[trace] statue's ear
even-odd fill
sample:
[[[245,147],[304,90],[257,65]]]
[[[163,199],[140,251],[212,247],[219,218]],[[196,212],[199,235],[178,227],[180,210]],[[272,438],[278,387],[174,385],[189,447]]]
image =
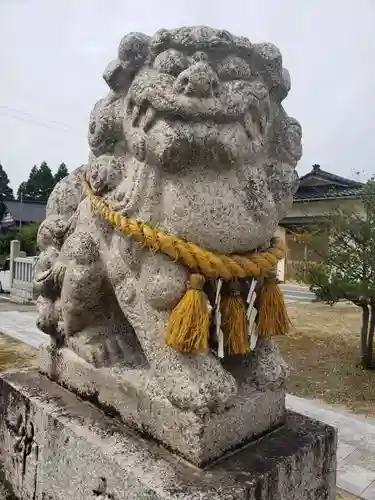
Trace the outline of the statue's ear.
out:
[[[150,37],[141,33],[129,33],[120,41],[118,52],[118,58],[110,63],[109,64],[104,72],[103,77],[110,89],[116,92],[127,92],[132,81],[136,73],[144,64],[149,54]]]
[[[252,55],[252,61],[253,65],[257,71],[262,77],[264,82],[268,85],[269,92],[276,97],[277,101],[281,102],[287,95],[290,89],[291,85],[289,72],[282,66],[282,57],[281,53],[277,47],[270,43],[253,44]]]
[[[149,55],[150,49],[150,44],[151,38],[143,33],[132,32],[124,36],[120,42],[118,50],[118,58],[121,62],[125,63],[126,67],[136,70],[142,66]]]
[[[134,72],[130,69],[125,67],[124,63],[118,60],[115,60],[110,62],[103,73],[103,77],[110,89],[117,93],[122,92],[126,93],[128,90],[134,76]]]

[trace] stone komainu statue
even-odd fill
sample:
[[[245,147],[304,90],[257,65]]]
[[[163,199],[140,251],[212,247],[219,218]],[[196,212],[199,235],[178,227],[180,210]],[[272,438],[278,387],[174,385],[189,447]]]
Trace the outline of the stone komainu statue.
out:
[[[152,38],[140,33],[131,33],[120,41],[117,58],[108,65],[103,76],[110,89],[109,94],[95,105],[89,122],[89,142],[91,153],[88,164],[77,169],[56,186],[48,201],[47,216],[39,231],[38,242],[41,252],[36,271],[38,326],[55,340],[57,348],[64,346],[98,369],[109,368],[150,372],[169,401],[181,408],[199,409],[221,405],[237,392],[239,371],[242,378],[255,377],[255,383],[281,381],[286,368],[270,340],[259,339],[255,354],[223,360],[208,348],[211,340],[205,340],[206,353],[200,354],[182,353],[165,342],[165,334],[172,310],[185,295],[191,269],[200,271],[199,259],[205,259],[206,277],[224,277],[216,269],[230,255],[236,254],[231,277],[244,278],[235,266],[248,265],[240,256],[269,248],[279,221],[290,207],[299,180],[294,168],[301,156],[301,128],[297,121],[287,115],[281,104],[290,89],[290,79],[278,49],[272,44],[252,44],[245,38],[206,27],[159,30]],[[203,287],[213,307],[218,280],[201,281],[196,275],[190,282],[192,295],[187,309],[202,306],[202,295],[193,295]],[[224,280],[223,291],[246,300],[247,280]],[[207,309],[203,320],[195,319],[194,328],[212,328],[213,314]],[[179,246],[193,241],[195,250],[181,261]],[[176,238],[165,243],[167,250],[159,247],[169,234]],[[186,310],[178,319],[180,327],[184,321]],[[224,260],[216,262],[218,253]]]

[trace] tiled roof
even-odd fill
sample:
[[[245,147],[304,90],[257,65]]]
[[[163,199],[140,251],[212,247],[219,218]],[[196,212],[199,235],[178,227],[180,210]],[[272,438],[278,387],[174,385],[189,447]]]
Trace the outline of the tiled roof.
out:
[[[9,212],[12,217],[15,221],[30,222],[39,222],[44,220],[46,216],[46,204],[34,202],[22,202],[15,200],[5,200],[2,202],[5,208],[4,212]]]
[[[315,200],[334,198],[356,197],[360,196],[363,187],[362,183],[336,175],[321,169],[319,165],[314,165],[310,172],[300,178],[300,185],[294,197],[294,201]]]
[[[310,178],[318,178],[323,179],[332,183],[347,186],[356,187],[354,186],[360,187],[364,185],[360,182],[354,181],[355,180],[345,178],[321,169],[319,165],[314,165],[311,171],[303,176],[300,177],[300,183]]]
[[[363,188],[362,187],[344,188],[339,189],[332,186],[309,186],[309,188],[299,188],[294,196],[294,201],[309,200],[314,200],[334,198],[351,197],[359,197]]]

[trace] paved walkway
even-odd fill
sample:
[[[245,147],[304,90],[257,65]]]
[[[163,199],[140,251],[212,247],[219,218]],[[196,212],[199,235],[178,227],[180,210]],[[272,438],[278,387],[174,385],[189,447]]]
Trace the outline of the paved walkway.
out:
[[[35,316],[35,312],[32,310],[21,311],[17,310],[3,311],[0,310],[0,332],[17,339],[35,348],[37,348],[43,343],[47,342],[49,338],[46,334],[42,333],[35,325],[36,321]]]
[[[284,283],[286,284],[281,284],[281,288],[284,294],[286,304],[287,303],[298,303],[307,304],[311,302],[316,299],[316,295],[311,292],[307,286],[303,286],[296,284],[288,283]]]
[[[337,487],[366,500],[375,500],[375,421],[317,402],[290,395],[287,395],[287,406],[292,410],[333,426],[337,428],[339,440],[338,449],[338,464]]]
[[[359,496],[365,500],[375,500],[375,420],[367,419],[315,401],[308,400],[291,395],[287,395],[287,407],[292,410],[323,422],[338,428],[339,436],[337,486],[342,489],[352,494]],[[35,348],[48,340],[48,336],[40,332],[35,325],[35,313],[33,307],[4,304],[0,302],[0,331],[25,343]]]

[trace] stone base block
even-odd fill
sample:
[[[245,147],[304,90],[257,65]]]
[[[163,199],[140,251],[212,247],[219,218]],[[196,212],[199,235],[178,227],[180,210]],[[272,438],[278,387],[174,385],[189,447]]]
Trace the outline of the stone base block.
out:
[[[100,410],[36,372],[14,372],[0,376],[0,419],[1,479],[12,488],[17,498],[24,500],[143,500],[335,500],[336,436],[334,429],[296,414],[288,414],[284,425],[276,430],[203,468],[196,467],[149,439],[108,417]]]
[[[252,385],[242,384],[238,393],[225,407],[203,413],[197,413],[193,411],[185,411],[173,405],[163,394],[150,373],[146,370],[133,369],[103,368],[97,369],[70,350],[65,348],[57,350],[47,345],[40,349],[40,370],[50,378],[77,394],[84,399],[93,401],[107,413],[117,416],[125,423],[151,436],[195,464],[199,466],[219,457],[224,453],[282,424],[285,417],[285,393],[282,388],[257,390]]]

